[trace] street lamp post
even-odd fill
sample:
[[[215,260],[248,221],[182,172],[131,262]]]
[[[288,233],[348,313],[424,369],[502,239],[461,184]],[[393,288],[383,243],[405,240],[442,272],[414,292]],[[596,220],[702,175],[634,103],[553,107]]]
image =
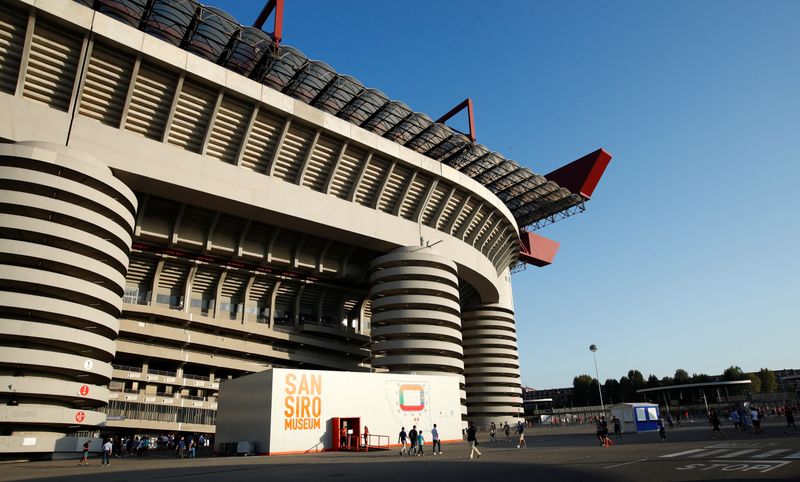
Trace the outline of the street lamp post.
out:
[[[602,388],[599,376],[597,365],[595,352],[596,352],[598,348],[595,344],[591,344],[589,348],[593,355],[595,367],[596,376],[598,383],[598,389],[600,397],[602,413],[606,412],[605,411],[602,393]]]

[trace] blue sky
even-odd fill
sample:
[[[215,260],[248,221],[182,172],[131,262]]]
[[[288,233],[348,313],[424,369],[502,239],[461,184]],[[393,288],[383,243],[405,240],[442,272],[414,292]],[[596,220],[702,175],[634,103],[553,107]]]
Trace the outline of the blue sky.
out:
[[[595,374],[589,344],[597,344],[600,379],[618,378],[633,368],[662,378],[678,369],[715,375],[734,363],[746,370],[800,368],[800,284],[796,278],[800,270],[800,217],[794,195],[800,175],[800,28],[800,1],[681,1],[659,2],[510,1],[285,1],[284,42],[435,118],[468,96],[475,101],[477,141],[543,174],[602,146],[615,155],[585,213],[538,231],[562,244],[553,266],[530,268],[513,276],[523,384],[540,388],[570,386],[575,374]],[[261,9],[257,2],[210,1],[250,25]],[[464,118],[453,125],[465,129]]]

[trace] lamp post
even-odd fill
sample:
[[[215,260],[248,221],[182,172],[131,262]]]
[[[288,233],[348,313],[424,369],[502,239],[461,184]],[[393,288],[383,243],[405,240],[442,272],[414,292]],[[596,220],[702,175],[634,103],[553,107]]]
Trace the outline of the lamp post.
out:
[[[602,413],[606,412],[605,411],[602,393],[602,388],[599,376],[597,365],[595,352],[596,352],[598,348],[595,344],[591,344],[589,348],[593,355],[596,375],[598,383],[598,388],[600,397]]]

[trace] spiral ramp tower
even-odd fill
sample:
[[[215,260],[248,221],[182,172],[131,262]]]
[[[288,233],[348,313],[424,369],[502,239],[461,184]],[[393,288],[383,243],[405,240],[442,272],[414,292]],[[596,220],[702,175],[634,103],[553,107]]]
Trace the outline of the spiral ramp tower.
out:
[[[466,413],[464,385],[464,371],[457,269],[455,263],[448,259],[432,252],[428,247],[401,247],[386,255],[377,258],[371,263],[370,292],[372,303],[371,351],[373,367],[393,373],[444,374],[456,376],[459,380],[461,391],[462,413]]]
[[[464,310],[462,314],[464,358],[467,397],[468,419],[480,426],[487,426],[493,421],[499,425],[507,421],[512,424],[512,418],[522,417],[522,394],[515,323],[513,310],[500,304],[482,304],[482,305]]]
[[[137,202],[132,192],[103,165],[64,147],[38,143],[0,144],[0,257],[0,309],[3,319],[0,327],[0,420],[14,422],[3,426],[6,446],[19,444],[27,452],[52,452],[54,440],[69,429],[96,426],[105,422],[106,415],[97,410],[107,404],[109,393],[107,386],[112,377],[111,362],[115,355],[121,305]]]

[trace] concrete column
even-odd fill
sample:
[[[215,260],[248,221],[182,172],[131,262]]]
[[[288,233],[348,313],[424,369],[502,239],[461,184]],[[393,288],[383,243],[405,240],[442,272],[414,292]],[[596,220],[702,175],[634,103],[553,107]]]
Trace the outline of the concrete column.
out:
[[[487,426],[493,421],[499,426],[507,420],[512,425],[523,412],[517,341],[513,309],[501,304],[482,304],[478,306],[464,310],[462,314],[462,327],[468,416],[467,420],[472,421],[479,426]]]
[[[425,247],[404,247],[377,258],[371,264],[370,291],[372,318],[371,336],[372,366],[397,373],[448,374],[458,377],[463,389],[464,371],[457,269],[455,263]]]

